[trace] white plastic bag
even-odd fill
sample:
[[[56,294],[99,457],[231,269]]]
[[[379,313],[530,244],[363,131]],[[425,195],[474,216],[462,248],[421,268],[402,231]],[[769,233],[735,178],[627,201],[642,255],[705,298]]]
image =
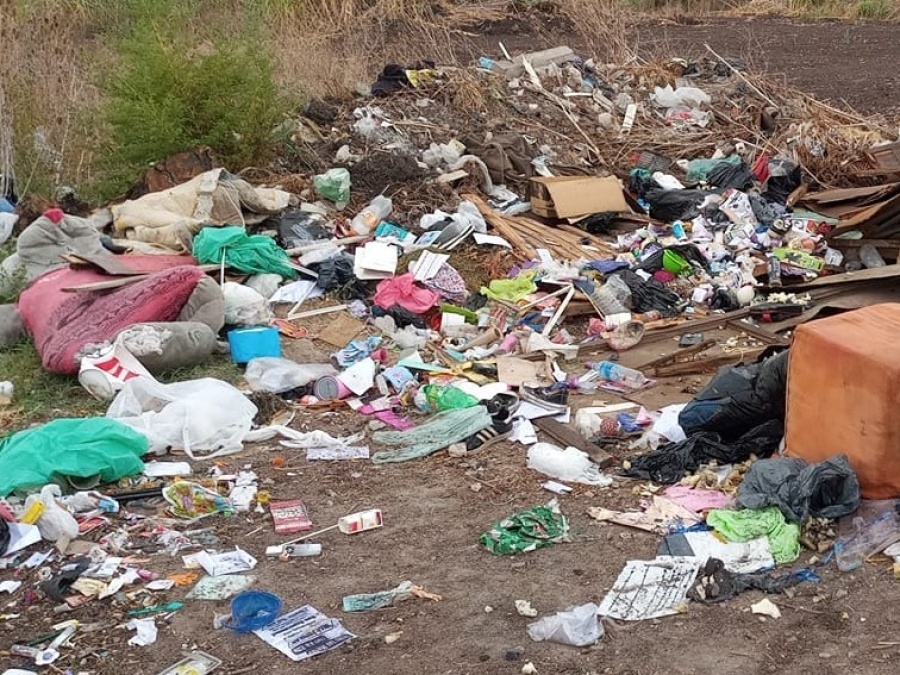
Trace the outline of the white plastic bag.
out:
[[[588,603],[571,609],[567,611],[544,617],[528,625],[527,630],[532,640],[538,642],[547,640],[563,644],[575,646],[587,646],[593,644],[603,636],[604,632],[603,627],[597,616],[598,606],[592,603]]]
[[[564,449],[549,443],[538,443],[529,448],[527,467],[559,480],[577,482],[602,487],[606,487],[612,484],[612,478],[601,472],[597,466],[592,462],[587,454],[573,447],[568,447]]]
[[[650,98],[658,105],[665,108],[671,108],[681,106],[689,106],[691,107],[709,104],[711,100],[708,94],[699,88],[693,87],[680,87],[673,89],[670,84],[663,88],[656,86]]]
[[[259,292],[247,286],[233,282],[225,282],[222,286],[222,292],[224,299],[224,307],[225,323],[229,325],[251,326],[256,325],[268,325],[271,315],[267,301]]]
[[[265,391],[278,394],[306,385],[326,375],[336,375],[338,371],[330,364],[299,364],[288,359],[273,357],[261,357],[251,359],[246,366],[245,377],[251,388],[255,391]]]
[[[79,535],[78,524],[72,515],[55,500],[62,497],[61,487],[54,484],[48,484],[41,489],[40,494],[29,495],[25,503],[26,512],[36,501],[44,504],[44,511],[36,523],[41,536],[46,541],[55,542],[61,539],[73,540]]]
[[[137,378],[129,381],[114,399],[107,412],[107,417],[128,425],[149,438],[149,453],[164,454],[171,448],[183,449],[191,459],[198,459],[195,453],[204,453],[199,459],[209,459],[241,451],[243,438],[250,430],[258,408],[235,388],[226,382],[210,378],[165,384],[146,378]]]
[[[0,244],[5,243],[12,235],[16,223],[18,219],[18,215],[13,213],[0,212]]]

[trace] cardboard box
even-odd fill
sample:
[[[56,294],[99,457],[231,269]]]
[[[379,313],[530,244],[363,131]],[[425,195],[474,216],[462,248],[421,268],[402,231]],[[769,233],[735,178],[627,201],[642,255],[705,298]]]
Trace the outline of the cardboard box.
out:
[[[548,218],[577,219],[597,213],[628,213],[632,212],[623,192],[621,183],[615,176],[601,177],[546,177],[532,178],[530,183],[531,193],[530,197],[533,213]]]

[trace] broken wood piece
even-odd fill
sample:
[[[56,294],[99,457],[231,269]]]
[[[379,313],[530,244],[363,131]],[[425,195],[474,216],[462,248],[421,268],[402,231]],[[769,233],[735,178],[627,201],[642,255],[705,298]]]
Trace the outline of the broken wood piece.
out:
[[[596,445],[586,440],[575,430],[548,417],[533,419],[532,424],[565,447],[572,446],[588,454],[592,460],[601,468],[605,468],[615,463],[615,459]]]

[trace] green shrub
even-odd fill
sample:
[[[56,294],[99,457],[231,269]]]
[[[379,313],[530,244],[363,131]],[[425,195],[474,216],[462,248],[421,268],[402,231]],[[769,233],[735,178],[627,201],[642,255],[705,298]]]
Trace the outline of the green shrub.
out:
[[[109,128],[110,145],[102,152],[105,181],[102,191],[110,195],[129,185],[146,165],[174,153],[202,145],[210,146],[228,167],[236,170],[252,164],[265,162],[274,148],[273,129],[288,110],[288,103],[279,93],[274,80],[274,63],[258,31],[247,25],[239,36],[230,36],[227,30],[215,35],[209,26],[198,25],[191,3],[171,3],[159,0],[149,3],[156,9],[136,16],[128,35],[119,44],[116,70],[104,79],[103,88],[107,96],[104,119]]]

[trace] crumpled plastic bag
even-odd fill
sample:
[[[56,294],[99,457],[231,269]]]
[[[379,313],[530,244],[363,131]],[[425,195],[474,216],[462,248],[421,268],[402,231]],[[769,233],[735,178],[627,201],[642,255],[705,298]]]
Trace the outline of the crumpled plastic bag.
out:
[[[839,518],[855,512],[860,505],[861,495],[857,476],[845,455],[837,455],[824,461],[810,464],[799,458],[781,457],[758,461],[750,467],[739,489],[737,503],[741,508],[756,509],[768,506],[777,506],[788,519],[802,523],[808,516],[830,518]]]
[[[658,105],[665,108],[671,108],[681,106],[697,106],[711,103],[711,97],[701,89],[694,87],[679,87],[674,90],[670,84],[665,87],[654,87],[654,93],[650,95],[651,100]]]
[[[534,642],[549,641],[575,646],[586,646],[596,643],[604,634],[604,629],[598,618],[598,606],[592,603],[588,603],[568,610],[544,617],[528,625],[527,632]]]
[[[248,235],[243,227],[233,226],[205,227],[193,239],[193,254],[199,264],[220,264],[224,260],[226,266],[248,274],[269,273],[276,273],[287,279],[297,278],[297,272],[290,264],[290,259],[284,250],[280,248],[272,238],[264,235]]]
[[[245,285],[233,282],[225,282],[222,286],[222,292],[224,299],[225,323],[229,325],[249,326],[260,325],[267,325],[271,317],[271,313],[266,299],[257,291]]]
[[[529,448],[527,467],[559,480],[575,482],[602,487],[607,487],[613,483],[613,479],[601,472],[598,466],[592,462],[586,453],[573,447],[561,448],[552,444],[543,442],[534,444]]]
[[[42,514],[36,523],[42,538],[46,541],[55,542],[61,539],[68,540],[73,540],[78,536],[79,530],[77,522],[70,512],[58,504],[56,500],[62,497],[61,488],[55,484],[48,484],[43,487],[39,494],[32,494],[26,499],[25,506],[26,511],[35,503],[39,502],[43,504],[44,509]]]
[[[117,420],[146,436],[150,444],[149,453],[164,454],[171,448],[183,449],[191,459],[209,459],[238,452],[243,449],[242,440],[250,429],[258,408],[229,383],[210,378],[165,384],[146,378],[137,378],[129,381],[114,399],[107,412],[108,418]],[[200,458],[198,452],[204,453]]]
[[[265,391],[278,394],[298,388],[327,375],[336,375],[338,371],[330,364],[299,364],[288,359],[272,357],[258,357],[250,360],[246,366],[245,377],[253,391]]]
[[[440,296],[435,292],[417,285],[412,273],[402,275],[380,281],[373,299],[374,303],[382,309],[387,310],[396,305],[416,314],[421,315],[425,313],[439,302]]]
[[[779,420],[771,420],[752,429],[733,441],[725,441],[718,433],[706,432],[694,433],[681,442],[667,444],[652,452],[632,458],[629,462],[630,466],[623,471],[623,475],[666,484],[673,484],[695,471],[703,464],[714,460],[720,464],[737,463],[745,461],[752,455],[759,457],[767,457],[777,449],[784,432],[783,423]]]
[[[798,558],[800,553],[800,528],[796,523],[787,523],[784,516],[776,507],[738,510],[720,509],[711,510],[707,515],[707,524],[728,541],[745,542],[763,536],[767,537],[774,560],[779,564],[792,562]]]

